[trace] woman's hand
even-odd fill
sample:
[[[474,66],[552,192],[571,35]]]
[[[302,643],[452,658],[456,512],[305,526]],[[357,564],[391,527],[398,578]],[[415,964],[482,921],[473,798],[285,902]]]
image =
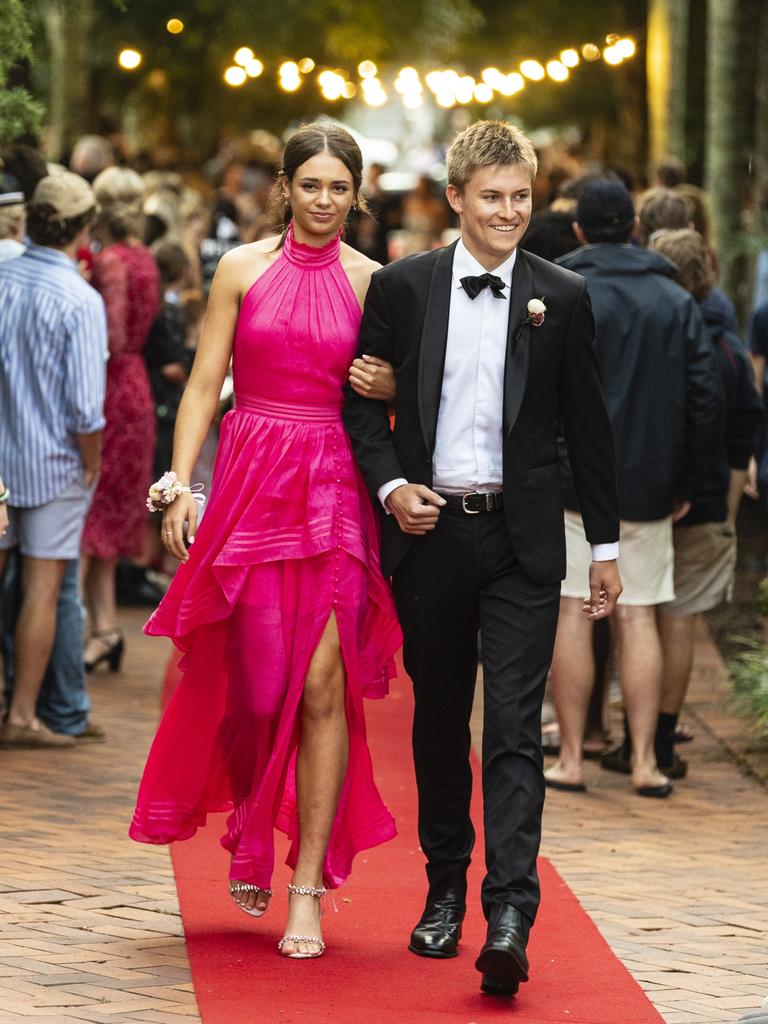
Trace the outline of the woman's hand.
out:
[[[354,391],[363,397],[384,401],[388,403],[394,402],[396,394],[396,383],[394,371],[392,365],[385,361],[374,356],[364,355],[360,358],[355,359],[349,371],[349,381]]]
[[[166,509],[163,515],[162,528],[162,541],[168,551],[178,559],[183,562],[187,561],[189,556],[188,549],[184,541],[184,524],[187,524],[188,543],[193,544],[197,523],[197,504],[191,494],[187,492],[179,495]]]

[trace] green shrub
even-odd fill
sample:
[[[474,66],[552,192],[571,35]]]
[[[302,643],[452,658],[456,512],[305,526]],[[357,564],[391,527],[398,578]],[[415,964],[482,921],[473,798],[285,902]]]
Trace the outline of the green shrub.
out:
[[[728,664],[734,692],[734,702],[737,710],[754,717],[757,731],[760,735],[768,736],[768,645],[742,637],[741,641],[748,649],[733,658]]]

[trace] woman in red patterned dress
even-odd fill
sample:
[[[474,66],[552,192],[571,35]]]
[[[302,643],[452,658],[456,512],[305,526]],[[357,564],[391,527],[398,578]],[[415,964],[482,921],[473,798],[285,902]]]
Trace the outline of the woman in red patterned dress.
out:
[[[109,337],[102,471],[85,526],[82,545],[84,591],[91,613],[91,635],[85,650],[85,665],[89,671],[105,660],[113,670],[119,667],[124,642],[116,619],[115,572],[118,558],[138,556],[143,548],[146,514],[143,498],[151,478],[156,426],[154,405],[142,353],[159,306],[158,273],[151,252],[139,242],[142,219],[143,182],[140,176],[127,168],[110,167],[99,174],[92,185],[101,209],[97,234],[104,247],[95,258],[91,283],[101,294],[106,306]]]

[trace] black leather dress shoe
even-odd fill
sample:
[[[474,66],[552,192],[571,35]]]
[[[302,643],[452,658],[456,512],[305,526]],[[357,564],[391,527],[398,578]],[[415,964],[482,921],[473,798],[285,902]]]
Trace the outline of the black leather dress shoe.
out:
[[[450,958],[458,956],[458,944],[461,937],[462,925],[466,910],[466,878],[430,886],[424,911],[419,922],[412,932],[408,948],[416,955],[433,958]]]
[[[493,909],[489,919],[487,939],[476,961],[476,969],[482,973],[481,990],[487,994],[497,996],[512,996],[517,992],[519,984],[528,980],[528,963],[526,951],[530,922],[518,909],[509,905],[498,904]]]

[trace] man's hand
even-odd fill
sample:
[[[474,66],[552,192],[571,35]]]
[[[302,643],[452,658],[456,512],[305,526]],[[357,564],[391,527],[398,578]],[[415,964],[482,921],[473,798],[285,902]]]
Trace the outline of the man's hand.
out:
[[[611,614],[623,589],[616,559],[608,561],[593,561],[590,566],[589,577],[590,597],[584,602],[583,611],[591,621],[605,618]]]
[[[380,400],[389,403],[394,402],[396,394],[396,383],[393,367],[389,363],[374,356],[364,355],[360,358],[355,359],[349,371],[349,382],[354,391],[363,397]]]
[[[83,465],[83,483],[86,488],[90,489],[96,481],[99,475],[101,468],[101,459],[96,460],[91,460]]]
[[[672,519],[675,524],[687,515],[691,508],[691,502],[686,500],[677,501],[674,506]]]
[[[434,529],[437,523],[440,507],[446,504],[444,499],[424,485],[418,484],[403,484],[394,489],[386,499],[387,508],[395,517],[402,532],[413,535],[422,535]]]

